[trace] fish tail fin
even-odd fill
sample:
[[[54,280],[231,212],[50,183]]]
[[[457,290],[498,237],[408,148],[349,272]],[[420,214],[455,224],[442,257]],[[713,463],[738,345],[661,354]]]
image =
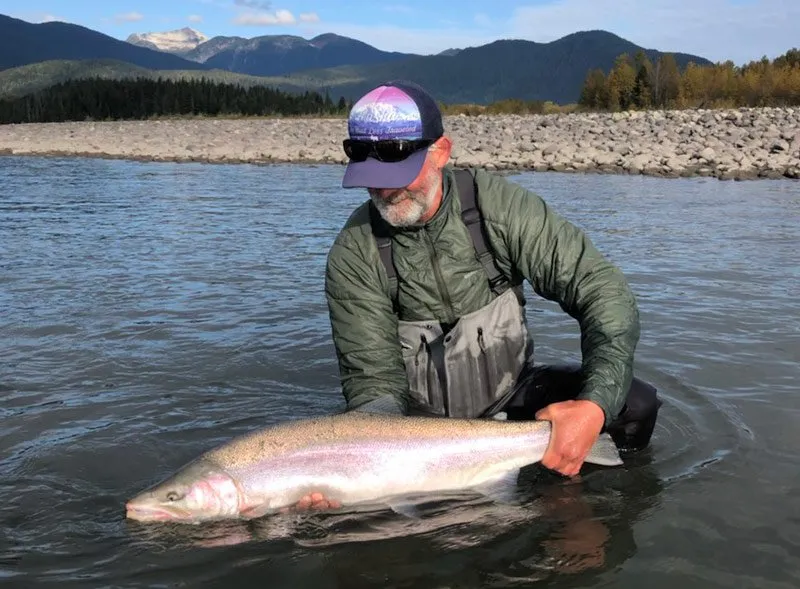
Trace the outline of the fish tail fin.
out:
[[[619,451],[611,436],[607,433],[602,433],[589,452],[584,462],[605,466],[618,466],[623,464]]]

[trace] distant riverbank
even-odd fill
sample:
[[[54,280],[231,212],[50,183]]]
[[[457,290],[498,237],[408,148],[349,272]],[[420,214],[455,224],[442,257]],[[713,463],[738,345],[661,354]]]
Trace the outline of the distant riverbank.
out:
[[[639,112],[514,115],[447,116],[444,123],[455,144],[453,156],[454,164],[501,170],[626,173],[660,176],[713,176],[721,179],[800,178],[800,108],[729,109],[725,110],[650,111]],[[225,119],[199,118],[163,120],[0,125],[0,155],[69,155],[161,161],[188,161],[233,163],[346,163],[341,144],[347,130],[345,118],[305,118]]]

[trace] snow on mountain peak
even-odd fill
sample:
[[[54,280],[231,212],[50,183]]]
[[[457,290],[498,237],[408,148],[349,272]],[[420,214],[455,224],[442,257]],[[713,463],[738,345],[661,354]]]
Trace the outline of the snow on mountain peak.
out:
[[[153,48],[168,52],[186,52],[192,50],[200,44],[208,40],[207,36],[197,30],[187,27],[181,29],[163,32],[154,32],[137,34],[133,34],[128,37],[127,42],[137,45]]]

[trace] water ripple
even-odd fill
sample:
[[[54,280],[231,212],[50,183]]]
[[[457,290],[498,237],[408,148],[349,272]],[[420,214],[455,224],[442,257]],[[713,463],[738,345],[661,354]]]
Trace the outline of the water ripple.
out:
[[[650,450],[627,457],[625,469],[590,469],[579,483],[567,483],[535,468],[521,479],[521,503],[507,506],[478,501],[428,506],[424,517],[412,522],[390,513],[313,515],[215,526],[149,528],[126,523],[121,505],[131,494],[229,437],[281,420],[336,411],[342,404],[323,288],[324,259],[335,234],[365,194],[339,189],[340,167],[165,164],[59,158],[0,158],[5,185],[0,201],[0,333],[0,494],[0,580],[28,587],[55,582],[74,586],[259,585],[379,587],[566,585],[636,587],[644,585],[797,587],[800,547],[795,513],[800,513],[797,365],[800,358],[800,268],[795,261],[800,234],[800,186],[791,182],[734,183],[630,177],[526,174],[512,178],[544,195],[555,210],[586,229],[600,249],[623,268],[639,300],[643,325],[635,372],[658,388],[665,402]],[[578,325],[553,304],[531,296],[529,310],[540,362],[580,359]]]

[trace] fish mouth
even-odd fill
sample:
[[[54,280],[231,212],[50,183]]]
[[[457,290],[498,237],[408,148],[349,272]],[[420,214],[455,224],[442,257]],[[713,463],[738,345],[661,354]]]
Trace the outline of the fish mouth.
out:
[[[145,522],[157,522],[183,520],[187,519],[187,515],[173,509],[169,509],[159,506],[138,504],[133,502],[126,503],[126,518],[136,521]]]

